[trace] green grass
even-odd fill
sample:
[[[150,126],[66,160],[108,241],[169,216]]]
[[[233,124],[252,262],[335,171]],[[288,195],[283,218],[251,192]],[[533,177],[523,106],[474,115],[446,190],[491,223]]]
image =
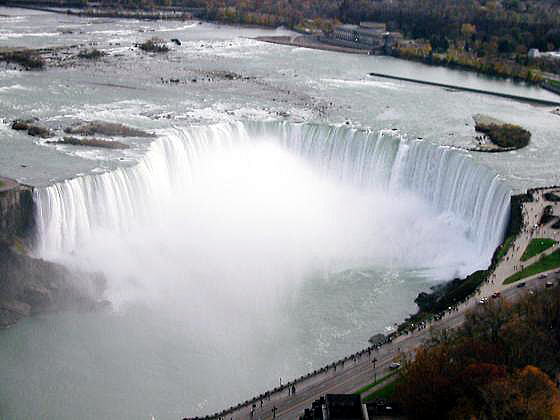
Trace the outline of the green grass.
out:
[[[2,188],[5,184],[1,179],[0,182],[0,188]]]
[[[499,248],[496,255],[497,261],[500,261],[506,254],[513,243],[515,239],[515,235],[510,235],[504,240],[502,244]]]
[[[537,262],[527,267],[521,271],[516,273],[505,280],[503,284],[510,284],[520,280],[524,278],[528,277],[547,271],[560,267],[560,251],[558,250],[551,254],[543,257]]]
[[[556,80],[551,79],[547,79],[547,82],[555,87],[560,88],[560,82]]]
[[[534,256],[537,255],[553,246],[559,242],[548,238],[535,238],[530,242],[521,258],[522,261],[525,261]]]
[[[390,400],[395,393],[396,387],[399,381],[397,380],[389,383],[383,387],[376,391],[371,394],[362,400],[363,404],[364,403],[372,401],[379,399],[385,399]]]
[[[397,370],[386,375],[374,382],[370,384],[364,386],[359,389],[355,392],[353,393],[359,395],[364,393],[370,389],[378,385],[383,382],[397,373]]]

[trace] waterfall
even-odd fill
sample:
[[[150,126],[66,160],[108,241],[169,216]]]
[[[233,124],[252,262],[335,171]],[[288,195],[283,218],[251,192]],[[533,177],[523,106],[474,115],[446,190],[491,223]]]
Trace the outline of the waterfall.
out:
[[[70,254],[92,238],[96,230],[100,229],[122,235],[130,229],[133,223],[164,224],[167,210],[165,205],[173,195],[189,194],[189,189],[204,168],[199,157],[214,151],[235,149],[238,145],[259,142],[272,142],[311,165],[322,176],[359,188],[379,188],[390,194],[406,191],[421,197],[438,214],[453,217],[465,226],[465,234],[476,246],[481,257],[488,262],[495,248],[503,238],[508,217],[510,189],[493,170],[476,163],[465,153],[446,147],[439,147],[424,141],[410,140],[388,130],[374,131],[314,124],[296,124],[284,122],[238,122],[218,124],[204,127],[172,128],[162,131],[147,153],[135,166],[119,168],[105,173],[78,177],[35,190],[37,238],[36,253],[44,258],[54,258],[61,254]]]

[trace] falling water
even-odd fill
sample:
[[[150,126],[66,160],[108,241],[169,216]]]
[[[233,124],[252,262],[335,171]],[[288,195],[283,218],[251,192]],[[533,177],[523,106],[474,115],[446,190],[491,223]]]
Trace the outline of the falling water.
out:
[[[510,189],[492,170],[477,164],[464,154],[450,148],[434,146],[425,141],[408,140],[388,131],[374,132],[322,125],[262,122],[238,123],[184,129],[171,129],[163,133],[143,159],[135,167],[121,168],[99,175],[88,175],[60,182],[36,191],[38,237],[36,253],[47,258],[55,258],[76,252],[100,230],[123,235],[138,223],[165,223],[170,203],[179,201],[204,175],[208,156],[224,154],[259,144],[274,144],[307,164],[316,175],[353,188],[386,196],[410,193],[427,203],[442,219],[462,225],[465,237],[474,244],[480,258],[479,264],[485,264],[502,238],[508,215]],[[371,211],[379,210],[380,202]],[[386,222],[400,224],[397,220]],[[410,205],[401,201],[400,206]]]

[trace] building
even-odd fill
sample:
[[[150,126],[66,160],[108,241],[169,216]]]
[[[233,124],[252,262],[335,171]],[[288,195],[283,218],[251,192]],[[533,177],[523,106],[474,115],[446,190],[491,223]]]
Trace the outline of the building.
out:
[[[374,29],[366,28],[355,25],[340,25],[335,27],[332,34],[332,38],[337,41],[341,41],[344,43],[349,43],[353,48],[368,49],[373,49],[382,47],[384,43],[383,38],[385,31],[378,29]]]
[[[352,48],[368,50],[374,53],[378,53],[382,52],[389,53],[391,49],[395,47],[402,38],[401,34],[397,32],[387,32],[386,28],[386,24],[373,22],[361,22],[360,25],[355,25],[345,24],[336,26],[330,33],[325,33],[325,36],[321,38],[321,41],[332,44]]]

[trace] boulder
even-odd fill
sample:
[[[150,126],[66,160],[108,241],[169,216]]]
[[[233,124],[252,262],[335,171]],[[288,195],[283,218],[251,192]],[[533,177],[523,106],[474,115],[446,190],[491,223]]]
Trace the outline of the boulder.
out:
[[[29,135],[36,137],[47,138],[53,137],[53,133],[46,127],[39,125],[32,125],[34,124],[30,125],[27,131]]]
[[[42,124],[36,119],[29,119],[25,120],[21,119],[17,119],[12,122],[11,128],[18,131],[27,131],[28,134],[32,136],[44,138],[48,138],[53,137],[53,134],[49,128]]]
[[[29,126],[32,121],[30,120],[21,120],[19,119],[12,122],[11,128],[15,130],[20,131],[28,130]]]

